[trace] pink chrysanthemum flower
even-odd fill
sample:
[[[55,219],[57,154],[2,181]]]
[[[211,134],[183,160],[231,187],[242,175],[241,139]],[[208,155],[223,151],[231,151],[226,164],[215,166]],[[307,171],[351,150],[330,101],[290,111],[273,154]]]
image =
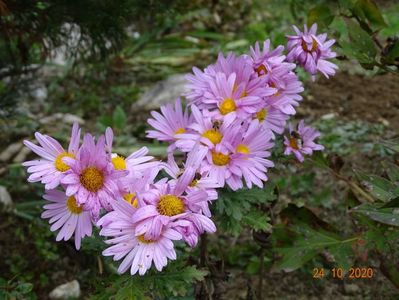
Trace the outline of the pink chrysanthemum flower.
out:
[[[194,119],[192,124],[190,125],[191,133],[180,134],[179,139],[176,143],[177,148],[184,152],[188,152],[192,150],[195,145],[199,143],[206,146],[211,149],[216,145],[222,141],[225,131],[228,130],[229,126],[234,120],[234,116],[231,114],[226,115],[225,118],[221,121],[212,120],[210,116],[208,111],[205,109],[201,111],[194,105],[192,105],[191,108]]]
[[[116,170],[110,160],[108,155],[105,150],[105,141],[104,136],[99,137],[96,145],[93,135],[85,134],[82,145],[76,159],[64,158],[65,163],[70,166],[70,168],[60,182],[66,187],[66,195],[75,197],[79,205],[83,204],[85,210],[90,210],[94,218],[98,217],[101,208],[108,210],[112,210],[111,203],[114,199],[120,196],[120,192],[117,181],[122,177],[127,175],[128,171]]]
[[[275,93],[275,89],[267,86],[265,79],[256,76],[254,69],[248,63],[248,58],[245,56],[236,56],[230,53],[226,58],[220,53],[217,62],[213,65],[209,66],[202,72],[194,68],[195,75],[188,75],[187,78],[190,82],[186,96],[189,100],[190,104],[194,104],[201,109],[207,109],[213,112],[216,117],[220,119],[227,114],[232,113],[242,119],[248,115],[248,110],[253,110],[253,107],[260,103],[262,97],[266,97]]]
[[[251,48],[251,59],[250,61],[257,75],[265,80],[270,87],[275,88],[274,94],[265,98],[263,105],[267,104],[279,109],[282,113],[291,115],[295,114],[295,108],[303,98],[299,95],[303,90],[302,84],[301,82],[293,71],[295,69],[296,65],[285,61],[285,56],[281,54],[284,48],[282,45],[271,51],[270,48],[270,40],[265,40],[262,51],[258,43],[255,44],[255,48]]]
[[[250,54],[252,66],[255,71],[259,76],[266,75],[271,72],[274,67],[279,65],[285,61],[285,55],[281,55],[285,47],[281,45],[276,48],[277,49],[271,50],[270,47],[270,39],[264,41],[263,45],[263,49],[261,49],[258,42],[255,43],[255,46],[250,48]]]
[[[265,130],[271,130],[273,140],[275,137],[274,133],[279,134],[283,134],[286,124],[287,119],[288,121],[289,115],[285,114],[278,109],[270,105],[265,105],[264,107],[258,110],[253,118],[258,120]]]
[[[210,173],[210,176],[218,178],[218,182],[226,182],[232,190],[236,190],[243,187],[242,179],[244,179],[248,187],[251,188],[253,183],[261,188],[263,185],[262,181],[267,181],[266,169],[274,166],[273,162],[266,159],[271,153],[267,150],[273,147],[273,143],[270,142],[272,133],[268,130],[264,130],[257,120],[253,121],[242,125],[231,130],[223,143],[217,145],[211,153],[208,153],[207,160],[203,165],[202,170]]]
[[[297,131],[294,131],[291,125],[289,125],[290,137],[284,136],[284,145],[286,146],[284,154],[289,155],[293,153],[298,160],[298,161],[303,162],[304,160],[304,155],[312,155],[313,151],[317,151],[324,150],[324,146],[315,143],[314,140],[320,136],[320,132],[309,126],[305,126],[304,121],[302,119],[298,125]]]
[[[182,221],[189,220],[187,224],[190,225],[195,220],[194,226],[197,226],[199,232],[204,233],[199,229],[203,229],[207,232],[215,232],[216,228],[214,224],[209,218],[202,215],[202,207],[207,204],[207,193],[203,190],[197,190],[189,193],[185,193],[188,186],[193,180],[195,175],[195,170],[187,167],[177,181],[157,183],[153,185],[149,192],[145,195],[137,195],[142,198],[144,205],[140,205],[133,217],[134,221],[137,222],[136,235],[144,234],[146,239],[153,239],[158,237],[161,233],[164,227],[170,224]]]
[[[302,83],[297,76],[292,70],[295,69],[295,64],[287,63],[281,63],[281,64],[273,68],[272,71],[263,76],[267,78],[268,84],[273,87],[277,90],[272,96],[266,98],[266,103],[273,106],[283,112],[284,114],[293,115],[296,113],[295,108],[303,98],[299,95],[304,89]]]
[[[139,200],[137,196],[139,194],[144,195],[150,189],[150,185],[154,184],[155,179],[163,165],[159,164],[155,167],[151,167],[146,170],[139,176],[131,174],[131,173],[125,177],[120,179],[119,184],[120,190],[124,200],[131,204],[133,207],[137,208],[139,205]]]
[[[194,66],[193,71],[194,74],[187,74],[186,79],[190,82],[187,86],[188,91],[185,95],[190,104],[194,104],[201,109],[207,108],[210,109],[215,108],[213,101],[209,104],[204,103],[205,95],[209,96],[210,87],[209,83],[215,80],[217,73],[223,73],[228,77],[234,73],[236,76],[235,81],[235,85],[237,88],[239,83],[247,83],[252,76],[253,71],[251,69],[246,63],[246,59],[242,56],[238,57],[232,53],[228,54],[227,58],[224,57],[223,53],[219,53],[218,58],[215,64],[212,64],[205,68],[203,72]]]
[[[126,159],[125,157],[112,152],[113,140],[113,133],[112,129],[108,127],[105,134],[105,140],[106,152],[110,153],[111,159],[113,165],[116,170],[128,170],[130,175],[134,177],[142,177],[143,172],[151,168],[158,167],[160,161],[150,161],[155,157],[146,155],[149,151],[147,147],[143,147],[129,155]]]
[[[256,112],[256,108],[260,105],[263,96],[270,95],[274,93],[267,89],[267,93],[258,94],[249,96],[245,89],[245,85],[236,85],[236,74],[234,73],[227,77],[224,73],[217,73],[215,79],[209,82],[210,89],[209,93],[205,93],[204,103],[215,105],[215,108],[213,116],[218,119],[222,119],[225,115],[231,114],[235,118],[244,119],[252,113]]]
[[[299,63],[305,70],[311,74],[313,79],[318,71],[322,73],[326,77],[334,75],[338,66],[327,60],[336,57],[336,52],[331,51],[331,47],[335,42],[335,40],[327,40],[327,34],[321,34],[317,35],[317,24],[313,24],[309,30],[305,24],[303,33],[296,26],[292,26],[297,34],[292,36],[287,36],[288,40],[287,47],[289,52],[287,56],[288,61]]]
[[[60,143],[50,136],[40,134],[36,131],[35,136],[40,145],[40,147],[30,142],[25,140],[24,144],[43,159],[27,161],[22,164],[23,166],[28,167],[27,171],[31,174],[28,179],[29,182],[40,182],[45,184],[45,189],[55,189],[60,183],[61,178],[63,178],[65,174],[70,168],[63,160],[64,157],[68,157],[74,159],[77,155],[79,149],[80,137],[80,130],[78,125],[76,122],[72,128],[70,143],[67,152],[60,144]]]
[[[147,239],[142,235],[136,235],[135,223],[132,216],[136,213],[137,209],[125,201],[118,199],[112,203],[113,211],[108,213],[99,220],[97,225],[102,227],[100,235],[112,238],[105,241],[105,243],[112,245],[101,253],[105,256],[113,256],[114,261],[123,260],[118,269],[118,273],[123,273],[130,269],[130,275],[138,273],[143,276],[151,267],[154,263],[156,270],[161,271],[167,264],[168,259],[172,260],[176,260],[176,253],[174,249],[173,240],[180,240],[182,237],[180,233],[169,226],[165,226],[157,239]]]
[[[218,195],[216,189],[222,186],[217,182],[215,178],[210,177],[209,174],[203,172],[201,173],[199,168],[208,151],[206,147],[197,144],[190,153],[188,153],[186,161],[181,169],[175,161],[173,154],[168,155],[168,162],[163,164],[164,169],[173,179],[169,182],[177,181],[180,176],[184,173],[186,169],[191,169],[196,172],[191,183],[189,183],[185,191],[188,193],[199,190],[204,190],[208,195],[207,201],[216,200]],[[208,205],[205,201],[200,203],[202,212],[205,216],[210,217],[211,215]]]
[[[69,240],[74,233],[75,246],[78,251],[81,245],[81,240],[86,236],[91,236],[92,232],[92,223],[90,213],[84,210],[82,206],[78,204],[74,196],[67,197],[64,192],[57,190],[48,190],[43,197],[46,200],[50,201],[52,203],[43,205],[44,211],[41,216],[43,218],[50,218],[49,223],[52,224],[50,230],[55,231],[61,228],[56,238],[56,241]]]
[[[148,123],[156,130],[147,130],[147,137],[156,139],[160,141],[164,141],[170,143],[168,150],[170,152],[175,149],[175,143],[177,139],[176,135],[184,133],[187,131],[188,127],[192,122],[191,116],[186,107],[183,113],[181,102],[178,98],[175,103],[175,108],[170,104],[161,107],[162,114],[157,112],[153,111],[151,113],[154,119],[148,119]]]

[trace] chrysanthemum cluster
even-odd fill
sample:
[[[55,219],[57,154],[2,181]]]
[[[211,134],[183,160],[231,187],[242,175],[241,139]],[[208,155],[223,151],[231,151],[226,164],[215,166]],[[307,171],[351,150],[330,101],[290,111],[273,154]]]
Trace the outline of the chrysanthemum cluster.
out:
[[[110,245],[102,254],[122,261],[118,270],[124,272],[130,269],[130,273],[143,275],[152,265],[160,272],[169,260],[176,259],[175,241],[183,241],[192,247],[196,246],[201,234],[216,232],[216,227],[211,218],[210,203],[218,198],[217,189],[225,187],[234,191],[243,188],[262,187],[268,179],[267,170],[275,165],[269,158],[276,139],[284,132],[288,119],[296,113],[296,108],[302,99],[303,86],[295,72],[296,61],[313,75],[318,70],[327,76],[333,74],[335,65],[325,60],[334,56],[329,49],[333,42],[324,43],[326,35],[316,36],[314,25],[309,32],[301,33],[296,29],[298,37],[289,37],[289,58],[283,54],[284,46],[279,46],[274,50],[270,50],[270,41],[266,40],[261,47],[257,42],[246,55],[220,54],[216,62],[203,70],[193,68],[193,74],[187,75],[188,89],[184,95],[188,104],[184,109],[180,100],[160,108],[162,113],[154,112],[148,122],[153,128],[146,133],[148,137],[169,143],[167,161],[157,161],[147,155],[148,149],[144,147],[126,157],[113,152],[113,131],[109,128],[98,138],[86,133],[81,141],[81,130],[76,123],[73,127],[69,146],[66,151],[54,138],[39,133],[35,135],[39,145],[25,140],[25,144],[42,159],[24,162],[29,175],[28,182],[41,182],[46,188],[44,199],[49,202],[44,207],[43,218],[48,218],[52,231],[59,230],[56,240],[68,240],[74,235],[75,245],[79,250],[83,237],[91,235],[93,226],[101,228],[100,235],[108,238],[105,243]],[[301,121],[296,132],[289,124],[289,137],[285,137],[286,154],[294,154],[299,161],[316,150],[324,148],[313,141],[320,135]],[[166,173],[169,177],[159,177]]]

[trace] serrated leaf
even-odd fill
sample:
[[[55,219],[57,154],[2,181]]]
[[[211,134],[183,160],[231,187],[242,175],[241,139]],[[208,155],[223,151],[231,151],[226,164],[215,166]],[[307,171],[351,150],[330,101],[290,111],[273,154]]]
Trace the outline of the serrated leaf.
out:
[[[316,256],[318,253],[317,251],[308,249],[307,251],[302,251],[298,249],[292,248],[278,248],[277,251],[282,256],[281,260],[277,263],[276,268],[278,270],[283,270],[286,272],[290,272],[295,270],[303,266],[307,262]]]
[[[115,300],[123,300],[127,299],[136,300],[143,300],[150,299],[148,296],[147,298],[143,292],[145,290],[141,288],[134,283],[133,278],[132,279],[127,281],[127,284],[124,285],[117,289],[117,292],[115,296]]]
[[[294,226],[290,227],[297,235],[291,247],[279,248],[276,249],[279,254],[282,255],[281,261],[277,263],[276,267],[281,270],[290,271],[294,270],[300,267],[305,263],[326,249],[335,254],[336,262],[340,261],[339,252],[347,252],[350,250],[352,243],[357,241],[358,237],[355,237],[347,239],[343,239],[333,233],[321,229],[317,230],[313,229],[307,224],[298,221]]]
[[[289,271],[295,270],[316,256],[322,253],[328,253],[337,266],[347,266],[351,263],[348,257],[350,257],[352,244],[357,241],[359,237],[344,238],[339,235],[334,227],[319,218],[310,210],[303,207],[299,208],[293,205],[289,205],[281,214],[282,219],[285,220],[286,225],[274,226],[273,229],[272,238],[277,254],[282,255],[281,259],[274,265],[277,269]]]
[[[380,208],[370,204],[364,204],[351,209],[355,213],[359,213],[364,215],[375,221],[386,224],[394,226],[399,226],[399,208],[393,207],[384,207]]]
[[[357,171],[355,173],[361,182],[363,186],[365,186],[367,191],[373,195],[376,198],[384,202],[387,202],[396,197],[395,189],[396,189],[395,184],[384,178],[376,175],[370,175]]]
[[[180,261],[171,262],[161,273],[154,270],[150,270],[143,276],[126,274],[117,278],[104,292],[91,297],[90,299],[97,300],[103,300],[113,298],[118,300],[133,299],[141,300],[152,299],[169,299],[173,296],[184,296],[192,286],[194,282],[203,280],[207,273],[205,270],[198,269],[194,266],[186,266],[184,261],[180,260]]]
[[[309,11],[307,21],[307,25],[310,26],[315,23],[316,23],[322,27],[320,28],[326,27],[331,24],[334,18],[329,7],[325,4],[321,4],[313,8]]]
[[[271,229],[271,225],[267,222],[271,219],[264,213],[260,211],[252,211],[247,214],[243,216],[243,221],[251,227],[252,229],[257,230],[263,230],[263,231]]]

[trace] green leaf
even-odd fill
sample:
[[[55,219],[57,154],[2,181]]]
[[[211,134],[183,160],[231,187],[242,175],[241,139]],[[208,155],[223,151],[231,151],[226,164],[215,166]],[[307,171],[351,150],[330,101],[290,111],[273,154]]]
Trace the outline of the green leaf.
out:
[[[370,204],[363,204],[352,209],[353,214],[354,213],[358,213],[366,216],[375,221],[386,224],[394,226],[399,226],[399,208],[392,207],[388,207],[380,208]]]
[[[387,174],[391,181],[395,182],[399,182],[399,166],[393,163],[386,161],[385,161],[382,163]]]
[[[127,117],[122,107],[118,105],[115,109],[112,116],[113,124],[117,129],[122,130],[125,128],[127,120]]]
[[[33,284],[29,283],[21,283],[19,284],[18,285],[16,289],[17,291],[18,292],[22,294],[26,294],[32,291],[33,287]]]
[[[343,9],[352,10],[355,5],[355,0],[339,0],[338,3],[339,1],[339,6]]]
[[[399,153],[399,138],[396,138],[391,140],[381,141],[381,142],[385,147],[397,153]]]
[[[374,226],[375,227],[371,227],[368,231],[364,233],[363,237],[366,242],[367,248],[371,249],[375,248],[381,252],[383,252],[387,250],[387,240],[385,235],[386,229],[386,227],[381,228]]]
[[[336,262],[341,261],[340,253],[349,253],[351,248],[352,244],[358,240],[358,237],[355,237],[347,239],[343,239],[335,234],[319,228],[318,230],[314,229],[307,224],[302,222],[297,222],[288,228],[297,236],[293,239],[293,243],[288,247],[280,248],[276,248],[278,254],[282,255],[282,259],[277,263],[276,268],[279,270],[292,271],[298,268],[311,259],[325,250],[330,251],[333,255]]]
[[[261,230],[265,231],[271,229],[271,225],[267,222],[271,219],[270,218],[262,212],[257,210],[254,210],[243,216],[243,221],[247,224],[253,229],[256,230]]]
[[[375,198],[380,200],[384,202],[388,202],[389,201],[397,196],[395,192],[396,187],[395,184],[384,178],[376,175],[370,175],[357,171],[356,170],[356,175],[361,182],[363,186],[365,186],[367,191],[371,193]]]
[[[307,21],[307,25],[310,26],[315,23],[317,23],[321,28],[326,27],[331,24],[334,18],[329,7],[325,4],[321,4],[313,8],[309,11]]]
[[[117,293],[115,295],[115,300],[122,300],[126,299],[139,300],[149,299],[151,298],[145,296],[144,291],[144,289],[143,289],[134,282],[132,277],[132,279],[127,281],[128,283],[122,286],[121,288],[117,289]]]
[[[348,28],[348,32],[350,43],[344,42],[341,43],[343,47],[344,52],[350,56],[355,58],[361,63],[375,63],[375,57],[377,53],[374,43],[370,35],[365,31],[361,28],[359,24],[349,19],[350,20],[346,20]]]
[[[104,291],[90,298],[94,300],[103,300],[113,298],[113,297],[118,300],[131,299],[143,300],[146,299],[169,299],[173,296],[185,296],[190,288],[192,288],[194,282],[203,280],[207,273],[207,271],[198,269],[194,266],[186,266],[184,260],[180,260],[170,263],[162,272],[158,272],[152,269],[148,271],[144,276],[132,276],[128,274],[116,277],[116,280]]]
[[[387,25],[379,9],[373,0],[358,0],[356,3],[356,7],[362,11],[363,13],[365,18],[374,26],[379,28],[386,27]]]
[[[260,216],[264,217],[265,213],[258,210],[260,204],[264,204],[268,202],[274,201],[277,197],[274,191],[274,186],[270,184],[264,189],[257,188],[247,189],[241,189],[237,191],[233,191],[224,189],[219,192],[219,197],[215,204],[215,207],[221,228],[222,228],[234,234],[239,234],[241,227],[241,221],[251,226],[266,228],[269,226],[265,224]],[[252,213],[256,210],[256,214]]]

